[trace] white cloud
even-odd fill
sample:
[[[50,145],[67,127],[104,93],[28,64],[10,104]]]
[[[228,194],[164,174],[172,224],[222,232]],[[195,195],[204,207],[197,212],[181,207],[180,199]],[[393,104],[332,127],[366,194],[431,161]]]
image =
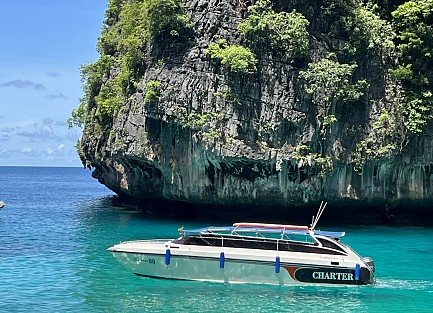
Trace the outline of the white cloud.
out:
[[[50,140],[57,140],[58,138],[55,134],[55,133],[51,125],[46,123],[42,126],[39,126],[36,122],[34,125],[34,129],[30,131],[28,130],[20,132],[17,134],[20,136],[29,138],[29,142],[44,142]]]
[[[29,88],[31,88],[35,90],[46,90],[46,87],[43,85],[39,83],[34,82],[30,80],[22,80],[18,79],[16,80],[8,81],[8,82],[1,84],[0,85],[2,87],[10,87],[22,89]]]
[[[33,151],[34,150],[30,147],[24,147],[19,151],[22,153],[32,153]]]
[[[0,134],[0,141],[10,141],[11,137],[9,134]]]
[[[67,100],[68,98],[60,92],[56,93],[58,94],[51,94],[44,97],[45,99],[52,100],[57,100],[62,99]]]
[[[8,119],[0,120],[0,165],[7,165],[60,166],[70,165],[75,166],[80,166],[80,161],[74,146],[81,133],[80,129],[68,129],[67,125],[52,117],[36,118],[31,118],[19,121],[9,120],[9,116]]]
[[[60,145],[54,148],[50,148],[50,147],[45,149],[45,151],[46,151],[48,155],[58,154],[59,153],[63,153],[64,151],[65,146],[64,144],[60,144]]]

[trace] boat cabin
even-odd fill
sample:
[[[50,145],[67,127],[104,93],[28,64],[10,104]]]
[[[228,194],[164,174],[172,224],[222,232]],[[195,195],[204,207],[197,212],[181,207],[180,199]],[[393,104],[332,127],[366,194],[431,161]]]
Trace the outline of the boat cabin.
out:
[[[347,255],[348,253],[344,245],[337,240],[344,235],[344,232],[329,232],[315,231],[305,228],[288,229],[284,227],[276,227],[270,228],[257,226],[258,224],[251,226],[244,226],[237,223],[232,227],[209,227],[192,230],[182,230],[180,238],[171,242],[174,244],[222,247],[251,249],[268,250],[322,254],[337,255]],[[266,225],[274,225],[272,224],[263,224]]]

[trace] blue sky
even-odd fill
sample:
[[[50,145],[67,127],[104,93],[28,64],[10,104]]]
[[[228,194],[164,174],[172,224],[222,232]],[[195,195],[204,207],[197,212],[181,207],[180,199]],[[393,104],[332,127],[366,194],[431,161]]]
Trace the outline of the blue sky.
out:
[[[82,166],[74,147],[81,134],[81,129],[77,128],[68,129],[66,121],[69,117],[72,110],[78,106],[82,93],[80,74],[80,66],[97,60],[96,44],[101,29],[108,0],[0,0],[0,32],[1,36],[0,57],[0,166]]]

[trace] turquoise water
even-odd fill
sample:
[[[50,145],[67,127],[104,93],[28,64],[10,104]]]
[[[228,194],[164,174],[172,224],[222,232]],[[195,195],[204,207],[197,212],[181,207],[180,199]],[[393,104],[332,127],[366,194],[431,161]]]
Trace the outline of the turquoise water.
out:
[[[0,200],[8,204],[0,213],[0,312],[295,312],[432,312],[433,294],[433,229],[424,227],[341,226],[347,233],[344,241],[361,254],[370,256],[375,259],[377,270],[377,286],[329,287],[320,286],[292,287],[238,285],[149,279],[133,275],[113,258],[106,248],[121,241],[147,238],[176,237],[178,228],[183,225],[187,228],[206,226],[215,223],[206,220],[189,222],[180,220],[152,218],[131,210],[112,206],[112,193],[92,179],[89,172],[79,168],[36,168],[0,167]]]

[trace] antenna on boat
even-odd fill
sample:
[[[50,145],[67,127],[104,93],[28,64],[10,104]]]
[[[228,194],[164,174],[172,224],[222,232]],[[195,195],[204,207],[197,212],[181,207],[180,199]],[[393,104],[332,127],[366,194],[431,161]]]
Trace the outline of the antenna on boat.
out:
[[[313,230],[314,230],[327,204],[327,202],[324,203],[323,200],[321,203],[316,217],[313,216],[311,225],[310,229]]]

